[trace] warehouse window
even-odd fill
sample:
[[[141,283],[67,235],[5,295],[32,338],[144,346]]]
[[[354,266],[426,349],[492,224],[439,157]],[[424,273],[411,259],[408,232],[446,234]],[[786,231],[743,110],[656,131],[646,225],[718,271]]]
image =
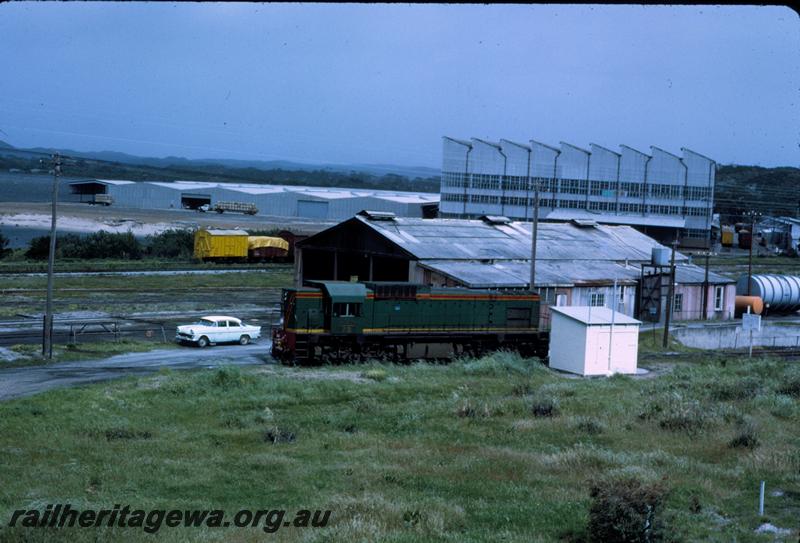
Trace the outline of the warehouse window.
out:
[[[722,311],[724,302],[724,286],[715,286],[714,295],[714,307],[715,311]]]
[[[361,316],[361,310],[362,304],[356,303],[333,303],[333,317],[357,317]]]
[[[673,312],[681,312],[683,311],[682,307],[683,295],[682,293],[676,293],[674,296],[673,308]]]
[[[590,306],[601,307],[605,305],[605,297],[604,293],[590,293]]]

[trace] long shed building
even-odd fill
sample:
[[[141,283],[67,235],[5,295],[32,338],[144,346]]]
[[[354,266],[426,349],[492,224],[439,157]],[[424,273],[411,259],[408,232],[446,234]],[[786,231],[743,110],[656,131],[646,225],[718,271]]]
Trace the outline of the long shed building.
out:
[[[196,209],[205,204],[213,205],[218,202],[231,201],[254,204],[258,209],[258,215],[326,220],[342,220],[366,208],[395,213],[399,216],[410,217],[435,216],[438,209],[439,194],[375,190],[277,185],[202,182],[188,181],[162,182],[146,182],[97,179],[70,183],[73,193],[89,202],[94,194],[109,194],[113,199],[113,206],[146,209]]]
[[[437,286],[461,286],[471,288],[528,289],[530,279],[531,223],[512,221],[503,217],[487,217],[478,220],[401,218],[385,213],[364,211],[352,218],[299,242],[295,251],[296,279],[298,286],[308,280],[331,280],[408,281]],[[637,304],[637,286],[642,273],[641,264],[650,262],[654,248],[665,248],[659,243],[629,226],[603,225],[586,221],[539,224],[535,286],[541,294],[544,304],[569,306],[586,305],[610,307],[634,317]],[[676,253],[681,269],[699,270],[698,266],[688,265],[686,256]],[[546,320],[550,313],[544,312],[542,316]],[[728,301],[732,309],[734,299]]]

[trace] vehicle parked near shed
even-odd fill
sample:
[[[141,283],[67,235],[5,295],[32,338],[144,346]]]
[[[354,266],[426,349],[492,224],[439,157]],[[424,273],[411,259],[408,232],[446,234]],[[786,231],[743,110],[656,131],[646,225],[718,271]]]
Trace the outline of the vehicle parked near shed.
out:
[[[195,208],[199,212],[205,212],[214,211],[218,213],[231,212],[237,212],[250,215],[254,215],[258,213],[258,209],[253,203],[225,201],[220,201],[213,205],[209,204],[203,204]]]
[[[197,323],[177,326],[175,341],[184,344],[194,344],[201,348],[220,343],[238,343],[245,346],[253,340],[261,337],[261,327],[257,326],[244,324],[240,319],[228,316],[204,316]]]
[[[88,202],[92,205],[100,205],[109,206],[113,204],[113,196],[106,194],[93,194]]]
[[[272,355],[283,362],[306,363],[360,359],[385,356],[395,359],[449,358],[463,354],[468,355],[504,348],[517,350],[526,355],[547,356],[547,334],[539,329],[539,296],[525,291],[507,292],[458,288],[439,288],[410,283],[376,282],[308,281],[309,287],[283,289],[281,324],[272,330]]]

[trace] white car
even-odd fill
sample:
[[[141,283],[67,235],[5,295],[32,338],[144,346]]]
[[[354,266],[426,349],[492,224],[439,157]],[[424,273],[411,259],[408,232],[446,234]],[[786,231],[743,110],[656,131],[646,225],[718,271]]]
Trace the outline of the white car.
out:
[[[245,346],[252,340],[260,338],[261,334],[261,327],[245,324],[239,319],[227,316],[205,316],[199,321],[193,324],[178,326],[175,339],[180,343],[193,343],[202,348],[211,344],[235,342]]]

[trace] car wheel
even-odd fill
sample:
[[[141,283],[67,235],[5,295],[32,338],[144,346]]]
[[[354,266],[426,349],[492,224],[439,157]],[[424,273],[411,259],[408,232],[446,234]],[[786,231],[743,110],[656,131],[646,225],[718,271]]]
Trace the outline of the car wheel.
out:
[[[197,343],[198,347],[203,348],[207,347],[209,344],[209,340],[204,336],[198,339]]]
[[[240,345],[245,345],[249,344],[250,340],[250,338],[248,335],[244,335],[240,337],[239,342]]]

